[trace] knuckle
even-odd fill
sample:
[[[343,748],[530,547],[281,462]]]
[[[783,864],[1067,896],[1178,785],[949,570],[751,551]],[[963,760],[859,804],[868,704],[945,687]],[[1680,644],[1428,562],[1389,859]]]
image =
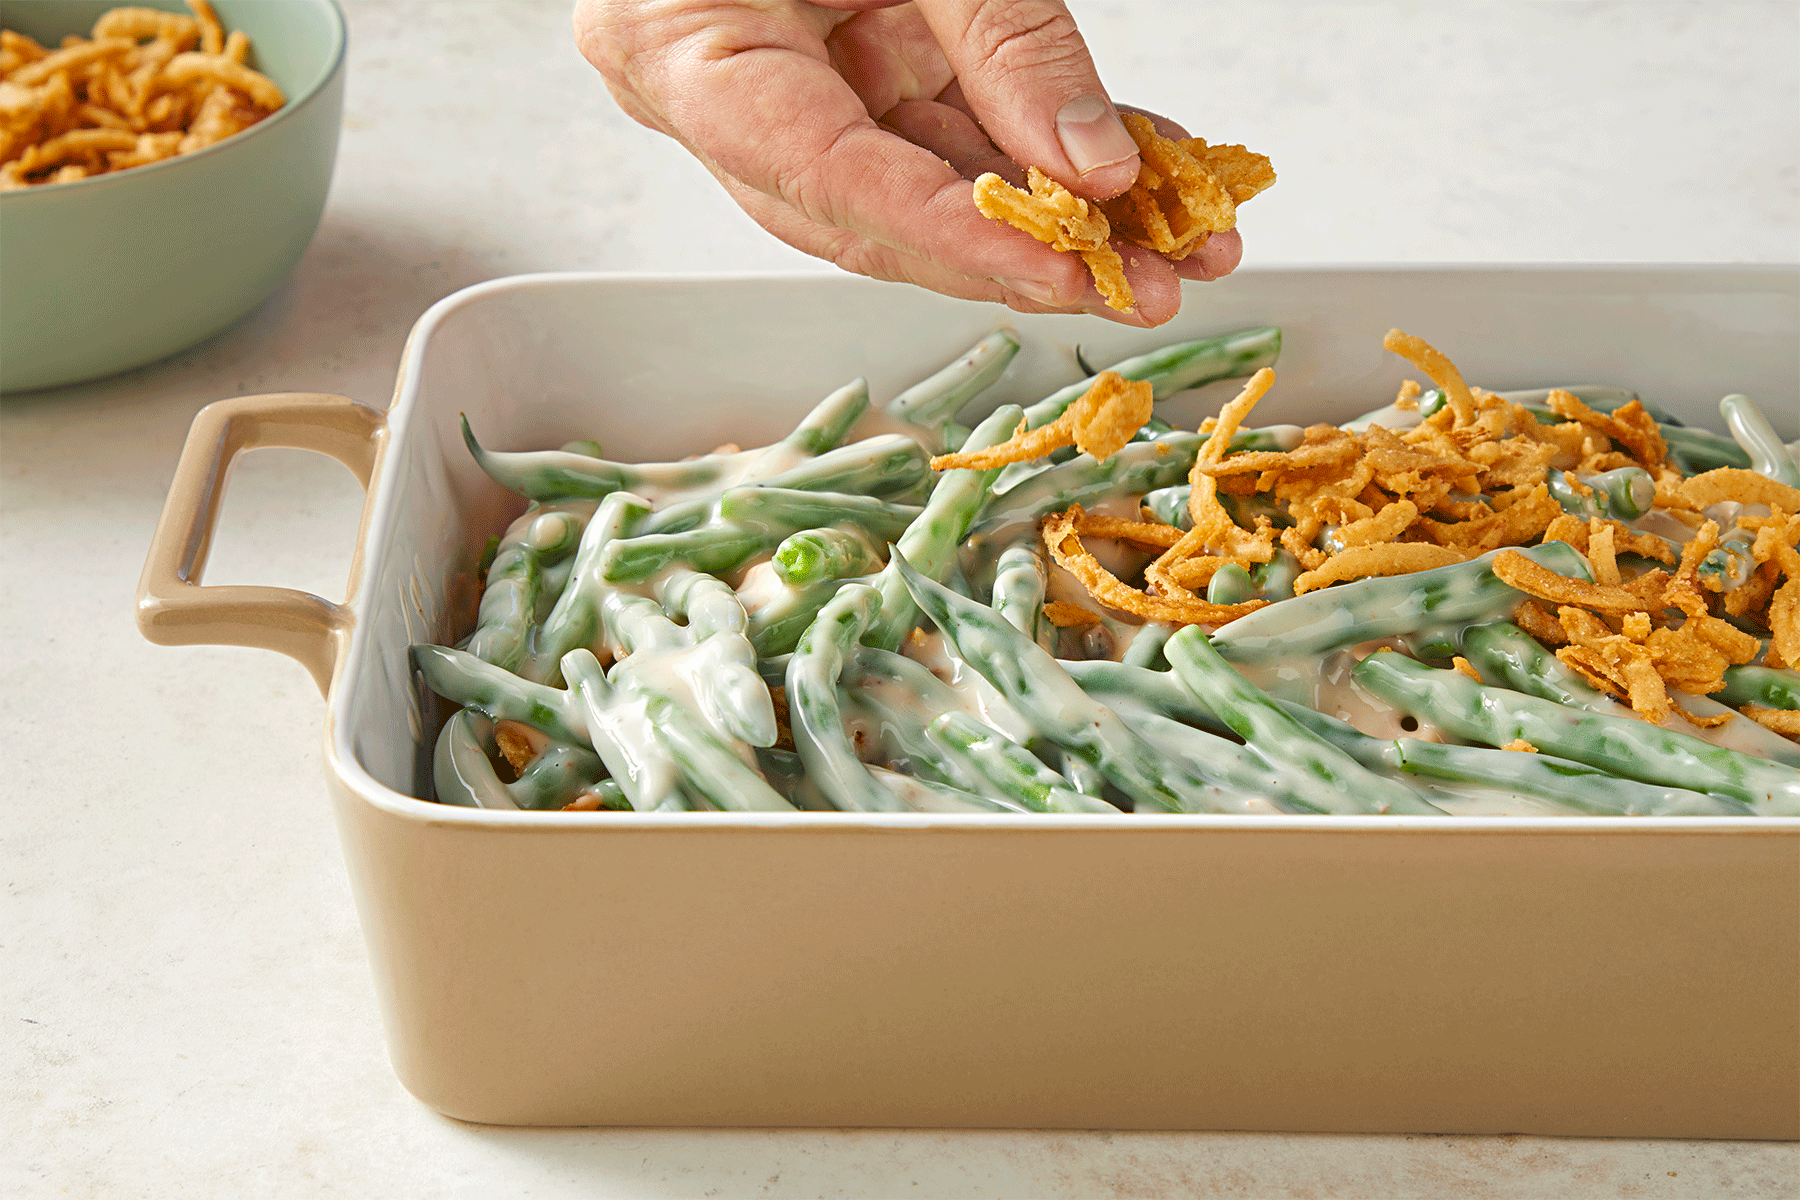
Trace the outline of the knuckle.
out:
[[[1032,70],[1078,62],[1086,53],[1074,19],[1062,4],[1051,0],[985,0],[971,15],[966,38],[980,60],[1005,71]]]
[[[824,257],[844,271],[883,281],[893,282],[904,281],[904,275],[897,270],[893,254],[879,244],[846,232],[840,232],[828,240]]]
[[[779,143],[770,143],[765,149],[779,154],[768,162],[770,186],[774,193],[807,218],[823,226],[840,227],[847,224],[847,214],[838,211],[838,190],[833,184],[838,147],[849,132],[847,128],[838,131],[821,147],[809,141],[796,144],[794,153],[779,153]]]

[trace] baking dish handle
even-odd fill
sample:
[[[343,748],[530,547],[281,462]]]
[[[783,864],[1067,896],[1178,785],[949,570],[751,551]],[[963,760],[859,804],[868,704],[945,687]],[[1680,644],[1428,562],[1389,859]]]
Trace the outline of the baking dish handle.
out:
[[[348,467],[367,490],[385,436],[386,414],[344,396],[310,393],[278,393],[234,398],[213,403],[200,410],[190,428],[141,576],[137,599],[137,624],[143,636],[158,644],[228,644],[270,649],[288,654],[307,667],[324,694],[348,642],[354,616],[349,608],[296,589],[267,586],[201,586],[201,582],[232,462],[241,451],[266,447],[299,448],[329,455]]]

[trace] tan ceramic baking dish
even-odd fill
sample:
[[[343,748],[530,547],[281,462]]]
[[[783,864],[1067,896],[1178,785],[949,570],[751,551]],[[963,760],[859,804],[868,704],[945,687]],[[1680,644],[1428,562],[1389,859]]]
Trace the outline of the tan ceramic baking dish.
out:
[[[1075,317],[1019,318],[996,309],[842,277],[676,278],[558,275],[497,280],[447,297],[417,323],[387,412],[337,396],[256,396],[211,405],[196,419],[140,589],[139,624],[154,641],[265,645],[301,659],[326,691],[329,784],[396,1072],[419,1099],[456,1118],[507,1124],[984,1126],[1475,1132],[1781,1138],[1800,1136],[1800,820],[1669,818],[1044,817],[535,813],[456,809],[419,800],[434,710],[408,668],[408,644],[445,638],[470,605],[477,548],[519,506],[468,461],[456,422],[467,411],[491,445],[517,449],[597,436],[615,457],[660,456],[773,437],[822,392],[859,373],[886,396],[1006,321],[1027,347],[989,401],[1034,398],[1075,376],[1072,347],[1107,361],[1160,340],[1272,322],[1287,332],[1268,420],[1343,418],[1395,386],[1402,366],[1379,349],[1380,333],[1397,324],[1448,348],[1470,378],[1494,387],[1595,380],[1626,384],[1700,420],[1725,390],[1756,394],[1794,436],[1800,273],[1788,267],[1250,270],[1190,294],[1178,322],[1151,334]],[[209,538],[233,454],[271,443],[317,449],[346,461],[370,486],[346,605],[280,589],[200,586]]]

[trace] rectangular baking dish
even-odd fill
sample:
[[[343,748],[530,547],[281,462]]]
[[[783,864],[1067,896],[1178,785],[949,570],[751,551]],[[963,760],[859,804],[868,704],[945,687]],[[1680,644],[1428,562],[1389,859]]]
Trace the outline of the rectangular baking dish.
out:
[[[1728,390],[1758,397],[1785,437],[1795,437],[1800,273],[1791,267],[1269,269],[1190,289],[1180,318],[1152,332],[1066,315],[1033,317],[842,276],[674,278],[547,274],[492,281],[441,300],[415,326],[387,413],[338,396],[277,395],[220,402],[197,418],[140,591],[140,623],[155,640],[266,645],[300,657],[326,689],[329,785],[396,1073],[423,1102],[458,1119],[505,1124],[1080,1127],[1788,1138],[1800,1136],[1800,819],[1717,818],[1041,817],[495,812],[422,802],[435,709],[408,667],[409,644],[453,639],[472,615],[478,549],[523,503],[486,480],[462,447],[457,414],[467,413],[488,446],[517,450],[597,437],[615,459],[658,458],[774,439],[822,393],[860,374],[883,399],[1006,323],[1026,348],[984,403],[1034,399],[1078,376],[1074,347],[1097,363],[1178,338],[1273,322],[1286,344],[1259,421],[1343,419],[1392,395],[1405,365],[1379,348],[1390,325],[1427,337],[1488,388],[1603,381],[1629,386],[1699,423]],[[346,605],[279,589],[200,586],[214,516],[236,451],[268,443],[316,448],[348,462],[370,486]],[[1185,421],[1217,406],[1217,386],[1172,408]]]

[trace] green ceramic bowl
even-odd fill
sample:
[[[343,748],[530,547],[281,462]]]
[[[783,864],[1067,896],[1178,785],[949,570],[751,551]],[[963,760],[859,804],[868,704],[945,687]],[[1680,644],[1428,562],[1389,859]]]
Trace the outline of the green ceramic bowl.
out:
[[[226,30],[243,29],[253,41],[252,64],[280,85],[288,99],[284,108],[240,134],[195,153],[74,182],[0,192],[0,391],[18,392],[59,386],[117,373],[168,356],[222,330],[267,297],[287,276],[316,231],[333,168],[341,114],[346,40],[345,18],[333,0],[214,0]],[[186,12],[181,0],[6,0],[0,4],[0,24],[54,47],[66,33],[86,34],[99,14],[122,3]]]

